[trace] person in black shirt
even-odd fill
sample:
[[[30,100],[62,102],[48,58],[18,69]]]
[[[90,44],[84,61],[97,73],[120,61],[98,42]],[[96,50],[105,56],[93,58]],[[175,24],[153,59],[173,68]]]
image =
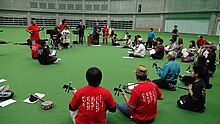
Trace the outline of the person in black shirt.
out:
[[[207,45],[207,51],[209,52],[207,58],[207,62],[208,68],[209,76],[212,77],[216,70],[216,66],[215,63],[216,59],[216,55],[215,50],[216,52],[216,46],[214,45]]]
[[[117,34],[114,34],[112,40],[112,45],[115,46],[120,46],[120,45],[117,38]]]
[[[47,46],[45,41],[42,41],[40,42],[41,48],[38,49],[38,59],[39,63],[43,65],[47,65],[51,64],[56,63],[60,60],[62,59],[56,57],[55,55],[51,55],[50,51],[48,47],[49,46]]]
[[[174,28],[172,32],[172,38],[174,41],[175,43],[177,40],[177,38],[179,34],[177,27],[177,25],[174,25]]]
[[[93,43],[94,45],[98,45],[99,43],[99,33],[101,30],[101,29],[98,25],[98,24],[97,22],[95,27],[94,25],[93,34]]]
[[[197,61],[193,64],[195,65],[199,65],[204,66],[205,71],[205,75],[201,78],[203,78],[205,84],[205,88],[207,89],[211,89],[213,85],[214,84],[210,84],[209,80],[208,69],[206,65],[207,58],[206,60],[205,56],[201,55],[200,54],[197,58]],[[193,83],[195,80],[196,79],[191,76],[179,75],[180,82],[181,81],[186,85],[184,86],[188,86],[188,85]],[[187,71],[191,71],[189,70],[187,69]]]
[[[196,79],[195,80],[194,83],[189,85],[188,87],[189,93],[186,95],[181,96],[179,100],[178,99],[177,104],[179,108],[193,111],[202,113],[204,112],[206,108],[205,107],[205,100],[206,96],[204,80],[201,78],[205,75],[205,71],[204,66],[200,65],[195,65],[194,67],[193,65],[193,70],[191,72],[191,76]]]
[[[79,36],[79,44],[83,44],[83,39],[84,35],[85,25],[81,24],[83,23],[81,21],[80,24],[75,28],[78,30]]]

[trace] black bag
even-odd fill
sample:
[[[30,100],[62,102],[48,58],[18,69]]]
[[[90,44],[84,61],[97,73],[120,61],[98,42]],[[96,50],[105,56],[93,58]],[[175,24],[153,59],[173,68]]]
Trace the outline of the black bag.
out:
[[[0,100],[3,101],[7,100],[13,97],[14,94],[15,93],[9,90],[9,85],[4,86],[0,87]]]

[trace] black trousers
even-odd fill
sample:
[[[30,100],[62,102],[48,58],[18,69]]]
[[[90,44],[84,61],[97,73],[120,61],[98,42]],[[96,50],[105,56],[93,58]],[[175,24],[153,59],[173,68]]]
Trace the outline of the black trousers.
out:
[[[163,59],[163,56],[155,55],[156,54],[151,54],[150,57],[152,57],[154,59]]]
[[[168,81],[160,79],[156,79],[156,80],[151,81],[156,84],[158,87],[163,89],[170,90],[172,88],[174,87],[170,87],[170,86],[178,84],[177,83],[177,81]]]
[[[79,44],[83,44],[83,39],[84,35],[83,34],[79,34]]]

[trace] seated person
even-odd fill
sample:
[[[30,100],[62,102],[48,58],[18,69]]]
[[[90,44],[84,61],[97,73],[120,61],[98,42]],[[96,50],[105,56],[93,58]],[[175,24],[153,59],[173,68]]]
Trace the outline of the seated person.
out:
[[[114,34],[112,38],[112,45],[115,46],[120,46],[120,45],[117,38],[117,34]]]
[[[207,50],[209,52],[207,58],[207,62],[208,68],[209,76],[212,77],[216,70],[216,63],[215,65],[216,61],[216,55],[215,50],[216,52],[216,46],[214,45],[208,45],[210,46],[206,46],[208,47]]]
[[[183,55],[182,51],[183,47],[183,39],[182,38],[178,38],[178,42],[176,48],[174,50],[177,54],[177,58],[179,58]]]
[[[200,54],[197,58],[197,61],[193,64],[196,65],[200,65],[204,66],[205,71],[205,75],[202,77],[204,81],[205,85],[206,90],[207,89],[211,89],[213,85],[211,83],[210,85],[209,79],[208,68],[205,66],[207,66],[206,64],[206,60],[205,56],[201,55]],[[179,76],[180,81],[181,81],[186,85],[184,86],[188,86],[188,85],[193,83],[195,80],[196,79],[190,76],[180,75]],[[190,72],[191,71],[190,69],[190,65],[187,70],[188,71]]]
[[[51,64],[56,63],[60,60],[60,58],[58,59],[55,55],[51,55],[50,51],[45,41],[41,41],[40,44],[41,44],[41,48],[38,49],[38,59],[39,63],[43,65],[47,65]]]
[[[130,37],[131,39],[131,35],[128,35],[126,40],[125,40],[123,44],[123,48],[131,48],[132,44],[131,41]]]
[[[163,59],[164,55],[164,46],[162,45],[163,43],[163,39],[162,39],[159,37],[154,39],[156,40],[154,41],[157,41],[157,46],[155,50],[155,53],[154,53],[150,55],[150,59]],[[154,50],[153,48],[152,50]]]
[[[145,47],[142,42],[144,40],[142,38],[138,38],[137,42],[138,40],[138,48],[133,50],[135,51],[134,52],[129,54],[130,57],[139,57],[144,58],[145,56],[146,51]]]
[[[38,49],[42,47],[41,46],[38,42],[40,41],[37,41],[37,42],[33,44],[31,48],[32,54],[32,58],[34,59],[38,59]]]
[[[62,35],[61,34],[59,31],[59,27],[57,26],[55,26],[54,31],[50,34],[50,38],[51,38],[55,49],[59,48],[57,49],[62,50],[61,44],[61,40],[60,39]]]
[[[64,48],[68,48],[70,41],[70,31],[69,31],[67,26],[64,26],[64,30],[61,32],[62,38],[62,44]]]
[[[187,49],[183,49],[182,51],[183,55],[183,57],[181,57],[181,62],[194,62],[195,54],[194,56],[195,52],[195,46],[196,48],[195,42],[196,41],[192,40],[190,41],[189,42],[189,47],[187,51]]]
[[[205,44],[207,42],[205,38],[204,39],[202,35],[200,35],[199,34],[198,39],[196,43],[198,48],[199,48]]]
[[[161,69],[158,65],[155,65],[155,66],[157,73],[157,75],[161,78],[159,79],[154,80],[151,82],[153,82],[160,88],[167,89],[165,90],[176,91],[175,86],[177,82],[178,76],[180,72],[180,65],[179,63],[175,61],[176,57],[176,52],[172,51],[170,51],[167,55],[168,63],[165,63]]]
[[[138,82],[138,85],[132,89],[130,97],[130,100],[125,93],[122,88],[122,96],[124,97],[125,103],[116,103],[117,108],[130,118],[132,117],[132,118],[136,123],[141,124],[145,124],[152,123],[156,117],[157,115],[157,104],[158,100],[162,100],[163,98],[162,92],[160,90],[156,85],[147,79],[148,72],[146,67],[142,65],[138,65],[137,69],[135,71],[136,78]]]
[[[171,51],[175,51],[174,50],[176,47],[177,46],[174,40],[172,39],[170,39],[170,43],[166,46],[165,47],[165,52],[166,54]]]
[[[205,111],[205,100],[206,94],[204,80],[201,78],[205,76],[205,73],[204,66],[199,65],[195,65],[194,67],[193,65],[193,71],[192,69],[191,76],[196,79],[195,80],[193,83],[188,86],[189,91],[190,92],[186,95],[181,96],[179,100],[178,99],[177,104],[179,108],[193,111],[202,113],[203,112]]]
[[[145,44],[146,49],[152,49],[154,42],[154,40],[152,38],[148,37],[147,42]]]
[[[84,87],[77,90],[73,90],[74,95],[72,99],[69,104],[69,108],[71,116],[72,119],[74,124],[105,124],[106,122],[107,111],[111,112],[115,112],[116,110],[116,105],[110,91],[100,86],[99,86],[101,82],[102,78],[102,74],[101,70],[95,67],[92,67],[87,70],[86,75],[86,79],[88,83],[88,85]]]
[[[137,42],[138,38],[141,38],[141,35],[136,35],[134,41],[133,43],[132,41],[132,49],[134,49],[138,48],[138,43]]]

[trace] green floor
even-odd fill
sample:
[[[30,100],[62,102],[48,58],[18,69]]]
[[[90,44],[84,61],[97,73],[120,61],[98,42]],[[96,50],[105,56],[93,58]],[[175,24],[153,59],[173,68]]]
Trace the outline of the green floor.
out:
[[[95,47],[84,45],[76,45],[69,49],[61,51],[58,51],[57,56],[62,58],[61,62],[57,64],[45,66],[41,65],[36,61],[31,58],[30,50],[27,46],[23,46],[11,44],[7,44],[5,45],[0,45],[0,79],[4,78],[8,81],[0,84],[0,86],[6,85],[10,85],[11,90],[15,92],[15,96],[13,97],[17,102],[4,108],[0,108],[0,124],[30,124],[28,123],[37,124],[71,124],[71,121],[68,110],[68,104],[72,97],[72,93],[65,93],[62,88],[63,84],[68,84],[71,80],[76,88],[77,88],[87,85],[85,78],[85,73],[88,68],[92,66],[99,67],[103,73],[103,78],[101,86],[108,88],[111,92],[114,95],[112,89],[120,84],[125,84],[128,82],[135,82],[135,77],[133,71],[139,63],[146,65],[150,73],[148,78],[153,79],[159,78],[156,74],[155,69],[151,67],[151,64],[157,61],[149,59],[149,54],[148,52],[146,58],[140,59],[122,59],[122,56],[127,56],[126,49],[122,49],[107,45],[103,45],[100,47]],[[162,90],[165,99],[158,102],[158,115],[154,122],[155,124],[174,123],[182,124],[187,123],[208,123],[219,124],[220,120],[219,117],[220,113],[218,105],[220,105],[220,100],[218,99],[220,92],[220,85],[218,82],[220,79],[218,76],[220,73],[218,69],[217,69],[216,74],[210,79],[214,86],[211,90],[207,90],[206,105],[207,110],[202,114],[179,109],[176,104],[177,99],[182,95],[187,93],[187,91],[179,90],[173,92]],[[25,28],[16,28],[0,27],[4,32],[0,33],[0,39],[13,42],[25,42],[29,35],[25,32]],[[23,100],[28,97],[28,94],[38,92],[46,94],[44,100],[51,100],[55,103],[55,107],[53,109],[46,111],[40,108],[41,103],[31,104],[23,103]],[[109,113],[107,124],[132,124],[135,122],[125,117],[119,110],[115,113]],[[192,35],[182,34],[179,36],[184,38],[185,46],[188,46],[188,41],[192,39],[196,40],[197,35]],[[156,33],[156,35],[165,39],[165,45],[172,34],[169,33]],[[146,40],[146,32],[134,31],[129,31],[130,35],[141,34]],[[186,74],[185,71],[189,64],[181,63],[181,74]],[[206,39],[213,42],[218,43],[218,37],[205,36]],[[115,101],[124,102],[123,97],[122,96],[113,96]],[[119,39],[123,37],[125,31],[117,31]],[[163,65],[166,61],[165,57],[163,60],[157,60],[159,65]],[[178,86],[183,86],[179,80],[178,82]],[[92,32],[89,29],[86,33]],[[76,38],[74,35],[72,39]]]

